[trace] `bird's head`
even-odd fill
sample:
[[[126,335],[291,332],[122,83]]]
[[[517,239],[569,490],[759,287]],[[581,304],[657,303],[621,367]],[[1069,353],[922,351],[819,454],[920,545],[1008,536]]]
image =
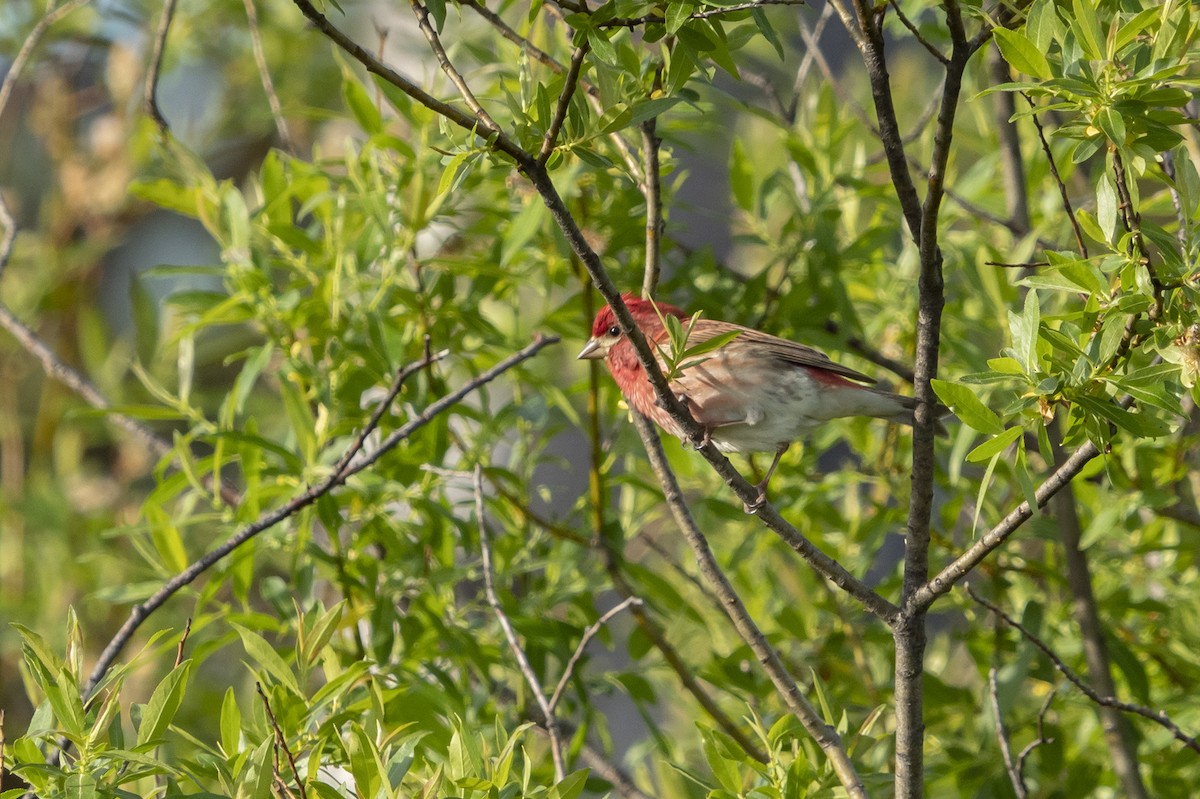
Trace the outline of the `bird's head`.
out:
[[[633,352],[617,323],[615,315],[611,307],[605,305],[598,312],[593,323],[590,339],[577,357],[581,359],[605,359],[615,347],[623,342],[627,345],[618,350],[628,349],[631,356]],[[662,322],[658,314],[671,315],[685,321],[689,318],[686,313],[677,307],[664,303],[654,303],[631,294],[623,294],[622,298],[640,330],[649,338],[653,339],[662,328]]]

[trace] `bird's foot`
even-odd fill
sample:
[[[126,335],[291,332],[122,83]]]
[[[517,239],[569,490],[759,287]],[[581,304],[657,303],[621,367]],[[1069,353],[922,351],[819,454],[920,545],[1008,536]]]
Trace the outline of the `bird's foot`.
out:
[[[754,486],[757,490],[757,494],[755,500],[751,503],[743,502],[743,509],[746,514],[757,514],[765,505],[767,500],[766,491],[766,482]]]

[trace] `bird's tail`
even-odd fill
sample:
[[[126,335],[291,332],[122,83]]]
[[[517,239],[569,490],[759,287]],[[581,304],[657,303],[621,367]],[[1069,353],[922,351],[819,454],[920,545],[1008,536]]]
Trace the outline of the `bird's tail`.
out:
[[[914,412],[917,405],[915,398],[877,389],[863,389],[878,398],[877,409],[873,408],[871,414],[893,423],[914,426]],[[938,403],[935,408],[936,420],[935,431],[938,436],[943,437],[948,436],[948,431],[941,420],[951,413],[948,408]]]

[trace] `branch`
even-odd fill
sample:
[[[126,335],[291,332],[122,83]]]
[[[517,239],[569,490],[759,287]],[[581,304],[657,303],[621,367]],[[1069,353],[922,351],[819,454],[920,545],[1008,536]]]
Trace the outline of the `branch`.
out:
[[[888,0],[889,4],[893,9],[897,17],[923,47],[938,61],[945,67],[949,67],[950,61],[942,52],[935,47],[924,37],[913,23],[904,12],[896,0]]]
[[[339,471],[332,472],[323,480],[278,508],[265,513],[167,582],[149,598],[132,609],[129,617],[103,650],[86,684],[83,694],[85,701],[92,695],[123,649],[143,622],[174,595],[242,544],[315,502],[341,485],[350,477],[364,470],[439,415],[474,391],[535,354],[543,348],[558,341],[557,337],[537,336],[531,344],[466,383],[454,392],[432,403],[422,412],[385,438],[374,451],[362,454],[361,458],[343,456],[342,460],[355,461]],[[432,362],[437,356],[428,356],[404,370],[410,374]],[[360,434],[355,440],[356,444],[366,438]]]
[[[565,776],[565,770],[562,737],[551,705],[541,684],[517,638],[514,630],[498,599],[494,585],[491,545],[483,507],[482,468],[476,464],[474,475],[475,509],[480,540],[483,576],[486,600],[491,607],[503,632],[505,638],[523,676],[544,716],[544,726],[549,737],[556,782],[561,782]]]
[[[564,87],[559,97],[552,121],[544,136],[543,142],[537,160],[539,164],[544,167],[554,149],[556,141],[568,111],[570,103],[579,81],[583,61],[589,49],[586,39],[583,44],[579,45],[573,52],[569,68],[564,79]]]
[[[1152,710],[1143,706],[1118,700],[1114,697],[1100,694],[1081,678],[1044,642],[1021,623],[994,604],[978,595],[969,586],[965,586],[966,593],[977,603],[988,609],[1009,626],[1016,630],[1027,640],[1042,652],[1062,675],[1093,702],[1099,705],[1143,717],[1159,725],[1171,733],[1173,737],[1194,751],[1200,754],[1200,741],[1182,731],[1165,712]]]
[[[709,715],[711,719],[749,755],[763,764],[769,762],[768,754],[748,735],[737,724],[720,706],[704,687],[677,650],[670,642],[661,626],[639,605],[631,608],[631,614],[654,646],[677,676],[683,686]],[[604,550],[607,570],[615,590],[624,597],[634,596],[633,590],[621,571],[614,552],[607,545]],[[724,611],[724,606],[700,583],[699,588],[708,596],[712,597],[719,610]]]
[[[490,133],[499,134],[501,129],[479,102],[461,75],[451,62],[436,32],[430,24],[428,10],[420,0],[410,0],[410,4],[417,18],[419,28],[425,36],[442,70],[457,89],[466,104],[471,110],[480,124]]]
[[[18,78],[42,37],[51,26],[72,11],[86,4],[89,0],[71,0],[62,6],[55,8],[52,0],[50,8],[34,26],[9,66],[4,78],[0,85],[0,117],[2,117]],[[4,225],[4,233],[0,240],[0,275],[2,275],[10,260],[15,241],[16,225],[0,192],[0,225]]]
[[[645,264],[643,277],[642,296],[650,299],[657,287],[661,271],[661,237],[664,225],[662,207],[660,155],[661,138],[657,134],[657,118],[652,118],[641,123],[643,166],[644,179],[642,188],[646,206],[645,241]],[[661,90],[662,63],[656,67],[652,91]]]
[[[884,55],[884,41],[881,28],[875,21],[875,12],[870,0],[854,0],[858,16],[857,26],[839,0],[834,6],[860,51],[867,70],[880,131],[880,136],[901,208],[914,241],[919,240],[922,224],[922,212],[920,199],[908,170],[906,156],[890,88],[890,80]]]
[[[1084,259],[1088,258],[1088,251],[1083,238],[1083,234],[1070,201],[1067,189],[1059,171],[1041,122],[1035,112],[1030,115],[1034,124],[1051,173],[1057,185],[1064,209],[1070,221],[1080,253]],[[1032,110],[1036,105],[1027,93],[1021,92]]]
[[[993,663],[988,672],[988,689],[990,706],[995,718],[997,740],[1001,751],[1003,761],[1016,795],[1018,799],[1027,799],[1028,791],[1023,775],[1014,761],[1006,727],[1004,723],[999,697],[996,667]]]
[[[157,103],[157,91],[166,41],[175,11],[176,0],[165,0],[153,44],[149,67],[146,75],[144,93],[145,111],[155,123],[161,133],[169,133],[169,126]]]
[[[563,672],[548,703],[550,714],[554,712],[588,644],[610,620],[627,608],[632,607],[639,607],[643,606],[643,600],[635,596],[627,596],[618,604],[605,613],[585,629],[576,648],[565,665]]]
[[[480,120],[434,97],[383,63],[337,28],[307,0],[292,0],[318,30],[366,68],[369,72],[378,76],[421,104],[467,131],[476,133],[480,125]],[[507,155],[523,167],[532,161],[532,156],[497,128],[488,130],[487,138],[492,148]]]
[[[945,594],[1027,521],[1033,516],[1028,502],[1023,502],[1002,520],[910,597],[904,609],[926,609],[939,597]],[[1081,472],[1085,465],[1099,454],[1099,449],[1089,440],[1059,466],[1035,491],[1036,505],[1040,508]]]
[[[272,727],[275,745],[274,779],[280,792],[291,796],[291,791],[284,782],[279,768],[278,757],[278,750],[282,748],[288,760],[298,787],[300,799],[308,799],[304,783],[299,774],[295,758],[289,747],[285,736],[272,710],[267,696],[260,682],[255,681],[256,690],[262,700],[266,714]]]
[[[295,154],[295,145],[293,140],[271,77],[263,48],[257,13],[255,4],[256,0],[244,0],[253,54],[262,84],[267,97],[272,116],[281,145],[289,153]]]
[[[744,11],[754,10],[773,5],[805,5],[808,0],[756,0],[752,2],[748,2],[695,12],[689,15],[686,19],[693,20],[699,20],[723,16]],[[618,17],[598,23],[597,28],[634,28],[653,23],[662,23],[664,18],[661,12],[635,17]]]
[[[1082,532],[1072,485],[1068,483],[1054,498],[1055,508],[1066,567],[1066,580],[1073,598],[1071,611],[1079,627],[1089,675],[1098,692],[1114,696],[1116,691],[1102,623],[1093,588],[1091,572],[1086,553],[1080,547]],[[1137,747],[1127,723],[1114,708],[1099,707],[1099,714],[1110,759],[1124,789],[1124,795],[1130,799],[1147,799],[1148,795],[1139,771]],[[1056,465],[1063,461],[1061,422],[1056,418],[1046,429]]]
[[[702,532],[698,528],[684,500],[676,479],[667,462],[653,424],[640,414],[634,413],[633,418],[636,429],[644,444],[652,467],[663,489],[665,502],[696,556],[700,572],[720,599],[723,607],[738,633],[754,653],[762,668],[787,706],[826,754],[836,775],[848,793],[857,799],[866,799],[866,791],[835,729],[824,722],[806,698],[776,652],[751,617],[730,582],[717,563]]]
[[[1045,734],[1045,719],[1057,691],[1053,689],[1048,694],[1039,711],[1037,719],[1037,738],[1025,746],[1019,754],[1017,760],[1017,776],[1024,785],[1024,769],[1025,763],[1030,754],[1040,746],[1054,742],[1054,738],[1047,738]]]

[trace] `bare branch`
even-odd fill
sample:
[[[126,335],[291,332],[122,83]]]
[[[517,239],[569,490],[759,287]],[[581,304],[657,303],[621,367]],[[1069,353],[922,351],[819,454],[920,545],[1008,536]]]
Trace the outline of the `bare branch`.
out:
[[[1000,748],[1005,767],[1018,799],[1027,799],[1028,791],[1022,774],[1014,761],[1006,727],[1004,721],[999,699],[996,665],[992,665],[988,672],[988,689],[990,704],[995,719],[997,740]]]
[[[1036,112],[1031,114],[1031,118],[1036,128],[1043,151],[1046,156],[1048,166],[1058,188],[1064,209],[1070,221],[1081,256],[1086,259],[1089,253],[1083,238],[1083,234],[1074,212],[1065,184],[1060,174],[1044,130]],[[1035,105],[1031,97],[1026,93],[1021,93],[1032,109]]]
[[[349,465],[339,471],[332,472],[324,479],[283,505],[262,515],[168,581],[150,597],[132,609],[129,617],[103,650],[85,686],[84,700],[89,698],[141,624],[180,590],[247,541],[293,515],[344,483],[350,477],[364,470],[443,412],[459,402],[468,395],[559,339],[539,336],[529,345],[466,383],[455,391],[430,404],[426,409],[385,438],[376,449],[357,458]],[[355,442],[366,438],[360,435]]]
[[[177,668],[183,662],[186,644],[191,632],[192,624],[192,618],[188,616],[183,633],[178,643],[174,665]]]
[[[51,7],[33,27],[10,64],[3,80],[0,84],[0,117],[3,116],[18,78],[41,39],[49,28],[67,14],[86,4],[90,0],[71,0],[58,8],[51,1]],[[16,231],[16,224],[0,192],[0,223],[4,228],[4,233],[0,240],[0,275],[2,275],[10,260],[15,241]]]
[[[300,799],[308,799],[304,783],[299,774],[296,761],[287,743],[286,737],[277,720],[272,710],[267,696],[260,682],[256,681],[255,688],[262,700],[266,714],[272,727],[275,745],[275,772],[274,777],[281,792],[291,795],[291,791],[284,781],[278,767],[278,750],[282,748],[290,765],[299,793]]]
[[[585,629],[578,644],[565,666],[562,674],[548,702],[549,712],[554,713],[570,680],[573,676],[576,668],[584,653],[585,648],[600,630],[613,618],[629,607],[640,607],[644,602],[637,596],[627,596],[619,603],[601,616]]]
[[[660,168],[660,150],[661,140],[657,134],[657,118],[651,118],[640,125],[642,136],[642,147],[645,179],[643,189],[646,205],[645,242],[645,263],[643,275],[642,295],[646,298],[651,298],[657,286],[661,271],[661,237],[663,230],[663,223]],[[658,83],[661,76],[661,64],[654,82]]]
[[[482,468],[476,464],[474,475],[475,507],[480,540],[483,576],[486,600],[493,611],[520,671],[529,687],[544,717],[543,723],[549,737],[556,782],[560,782],[565,776],[565,770],[562,737],[551,705],[539,678],[533,669],[499,600],[495,590],[490,537],[484,513],[482,479]]]
[[[937,60],[945,67],[948,67],[950,62],[948,58],[921,34],[919,30],[903,11],[897,0],[888,0],[889,3],[900,21],[912,34],[917,41]]]
[[[539,164],[544,166],[553,151],[558,136],[569,109],[570,102],[575,92],[580,76],[581,68],[589,47],[586,41],[573,51],[569,68],[564,79],[564,87],[559,97],[551,123],[544,136],[542,145],[537,159]]]
[[[662,487],[665,500],[675,520],[696,556],[700,572],[721,601],[723,607],[738,633],[749,647],[788,708],[799,720],[829,759],[832,767],[846,791],[857,799],[866,799],[866,791],[835,729],[824,722],[801,691],[797,683],[747,611],[742,601],[715,559],[704,536],[693,519],[663,452],[657,433],[649,420],[634,412],[634,423],[646,449],[652,467]]]
[[[369,71],[390,83],[421,104],[467,131],[476,133],[481,124],[480,119],[434,97],[383,63],[336,27],[307,0],[293,0],[294,3],[319,31],[365,67]],[[523,167],[533,162],[532,156],[499,129],[486,127],[488,139],[494,149],[507,155]]]
[[[748,2],[695,12],[689,15],[688,19],[698,20],[724,16],[735,13],[752,10],[774,5],[805,5],[807,0],[756,0],[752,2]],[[653,23],[660,23],[665,20],[661,13],[655,13],[637,17],[625,17],[615,18],[599,23],[596,27],[605,28],[634,28]]]
[[[468,107],[486,130],[493,133],[500,133],[501,129],[479,102],[462,76],[450,61],[437,33],[430,24],[428,9],[420,0],[410,0],[410,4],[417,18],[418,24],[442,70],[454,85]]]
[[[1056,690],[1052,689],[1048,693],[1038,714],[1037,721],[1037,738],[1025,746],[1019,754],[1017,760],[1017,776],[1024,785],[1024,768],[1026,760],[1039,746],[1052,743],[1055,739],[1046,737],[1045,732],[1045,718],[1056,694]]]
[[[905,607],[927,608],[939,597],[946,593],[1027,521],[1032,517],[1032,512],[1027,502],[1023,502],[994,527],[982,536],[970,547],[912,595]],[[1037,506],[1042,507],[1081,471],[1085,465],[1099,454],[1099,449],[1090,441],[1081,446],[1050,475],[1035,491]]]
[[[146,75],[144,93],[145,110],[163,134],[169,132],[169,126],[157,103],[157,91],[166,41],[175,11],[176,0],[164,0],[162,13],[153,43],[149,67]]]
[[[243,0],[246,13],[253,54],[262,84],[267,97],[273,120],[283,149],[295,155],[295,144],[292,138],[269,70],[264,51],[259,26],[255,0]]]
[[[1175,739],[1200,754],[1200,742],[1194,737],[1187,734],[1163,711],[1156,711],[1143,706],[1119,700],[1112,696],[1101,695],[1077,674],[1044,642],[1016,619],[1009,615],[998,606],[980,596],[969,585],[963,587],[971,599],[991,611],[1006,624],[1017,631],[1027,640],[1042,652],[1062,675],[1094,703],[1148,719],[1170,732]]]
[[[594,774],[612,784],[617,793],[625,799],[651,799],[646,794],[636,787],[629,776],[617,767],[593,747],[584,742],[579,752],[579,758],[591,769]]]

